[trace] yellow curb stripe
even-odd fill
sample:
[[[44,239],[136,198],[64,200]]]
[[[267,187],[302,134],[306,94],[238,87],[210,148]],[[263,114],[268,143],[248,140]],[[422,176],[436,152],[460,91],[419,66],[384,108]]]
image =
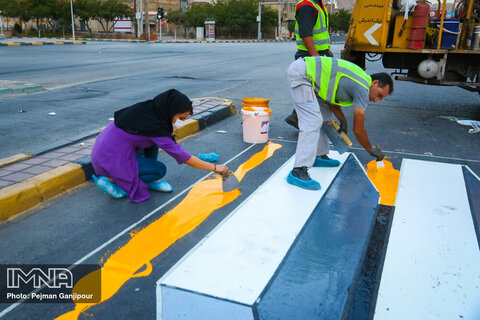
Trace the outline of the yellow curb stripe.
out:
[[[41,196],[39,192],[37,187],[33,181],[25,181],[20,183],[4,188],[0,190],[0,221],[8,218],[18,213],[28,209],[36,205],[41,202]]]
[[[80,165],[74,163],[70,163],[54,169],[26,180],[17,184],[0,189],[0,220],[8,218],[32,207],[59,194],[64,192],[71,188],[83,183],[86,181],[84,171]]]
[[[43,200],[48,200],[59,194],[64,192],[71,188],[83,183],[86,181],[84,172],[80,164],[69,163],[67,164],[31,178],[36,184]]]
[[[14,163],[28,159],[32,157],[34,155],[26,153],[21,153],[23,154],[19,154],[11,156],[6,158],[0,159],[0,168]]]
[[[11,42],[6,44],[9,46],[19,46],[22,44],[18,43]]]
[[[174,129],[174,134],[177,140],[180,139],[184,138],[190,135],[192,135],[198,132],[199,130],[199,124],[197,120],[193,119],[187,119],[182,127],[178,129]]]

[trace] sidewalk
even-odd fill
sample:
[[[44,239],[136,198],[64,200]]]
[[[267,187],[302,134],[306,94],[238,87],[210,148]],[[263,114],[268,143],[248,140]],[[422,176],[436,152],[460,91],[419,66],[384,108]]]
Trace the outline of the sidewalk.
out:
[[[93,169],[90,159],[90,154],[97,135],[101,130],[95,130],[82,136],[74,137],[68,141],[64,141],[27,153],[19,154],[0,160],[0,222],[51,198],[91,179]],[[223,119],[236,113],[235,105],[231,100],[213,97],[205,97],[192,99],[194,112],[192,116],[182,128],[174,131],[178,140],[191,135]]]

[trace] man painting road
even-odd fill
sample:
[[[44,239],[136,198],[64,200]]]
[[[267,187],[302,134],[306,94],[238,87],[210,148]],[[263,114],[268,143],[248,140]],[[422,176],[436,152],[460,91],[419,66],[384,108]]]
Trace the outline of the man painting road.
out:
[[[318,190],[322,187],[318,182],[310,178],[307,170],[311,167],[329,167],[340,166],[340,161],[328,158],[329,144],[328,136],[321,130],[323,122],[330,120],[332,113],[342,122],[341,131],[347,132],[347,122],[341,107],[354,105],[354,117],[353,130],[358,141],[368,152],[378,160],[382,160],[384,156],[380,149],[372,147],[364,126],[365,111],[369,101],[376,103],[393,92],[393,80],[387,73],[377,73],[370,76],[358,66],[348,61],[329,57],[318,56],[299,59],[292,63],[287,70],[287,81],[298,117],[299,134],[294,167],[287,178],[288,183],[310,190]]]

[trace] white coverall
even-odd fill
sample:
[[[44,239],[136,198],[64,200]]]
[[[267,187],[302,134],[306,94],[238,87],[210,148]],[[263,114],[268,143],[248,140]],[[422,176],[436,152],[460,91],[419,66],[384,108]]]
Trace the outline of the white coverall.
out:
[[[327,102],[317,96],[312,86],[311,80],[306,77],[306,63],[303,58],[299,58],[290,65],[286,72],[286,78],[294,104],[294,109],[297,111],[299,131],[298,141],[296,150],[294,167],[312,167],[316,156],[328,154],[329,150],[329,140],[325,132],[321,129],[323,122],[332,119],[332,112],[328,106]]]

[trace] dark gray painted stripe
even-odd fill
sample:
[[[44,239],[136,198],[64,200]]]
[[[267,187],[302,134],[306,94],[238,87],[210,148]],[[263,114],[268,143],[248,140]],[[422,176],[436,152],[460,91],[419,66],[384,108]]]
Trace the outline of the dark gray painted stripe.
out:
[[[465,183],[471,211],[478,244],[480,249],[480,181],[465,167],[462,168],[463,171]]]
[[[255,307],[260,319],[341,319],[347,302],[351,300],[351,295],[357,283],[375,220],[379,197],[377,192],[354,157],[350,156],[325,194],[313,211],[309,220],[305,225],[273,279]]]
[[[366,257],[363,264],[358,282],[352,294],[352,299],[346,305],[342,319],[347,320],[368,320],[373,319],[384,262],[394,214],[395,207],[380,205],[376,217],[376,221],[368,247]]]

